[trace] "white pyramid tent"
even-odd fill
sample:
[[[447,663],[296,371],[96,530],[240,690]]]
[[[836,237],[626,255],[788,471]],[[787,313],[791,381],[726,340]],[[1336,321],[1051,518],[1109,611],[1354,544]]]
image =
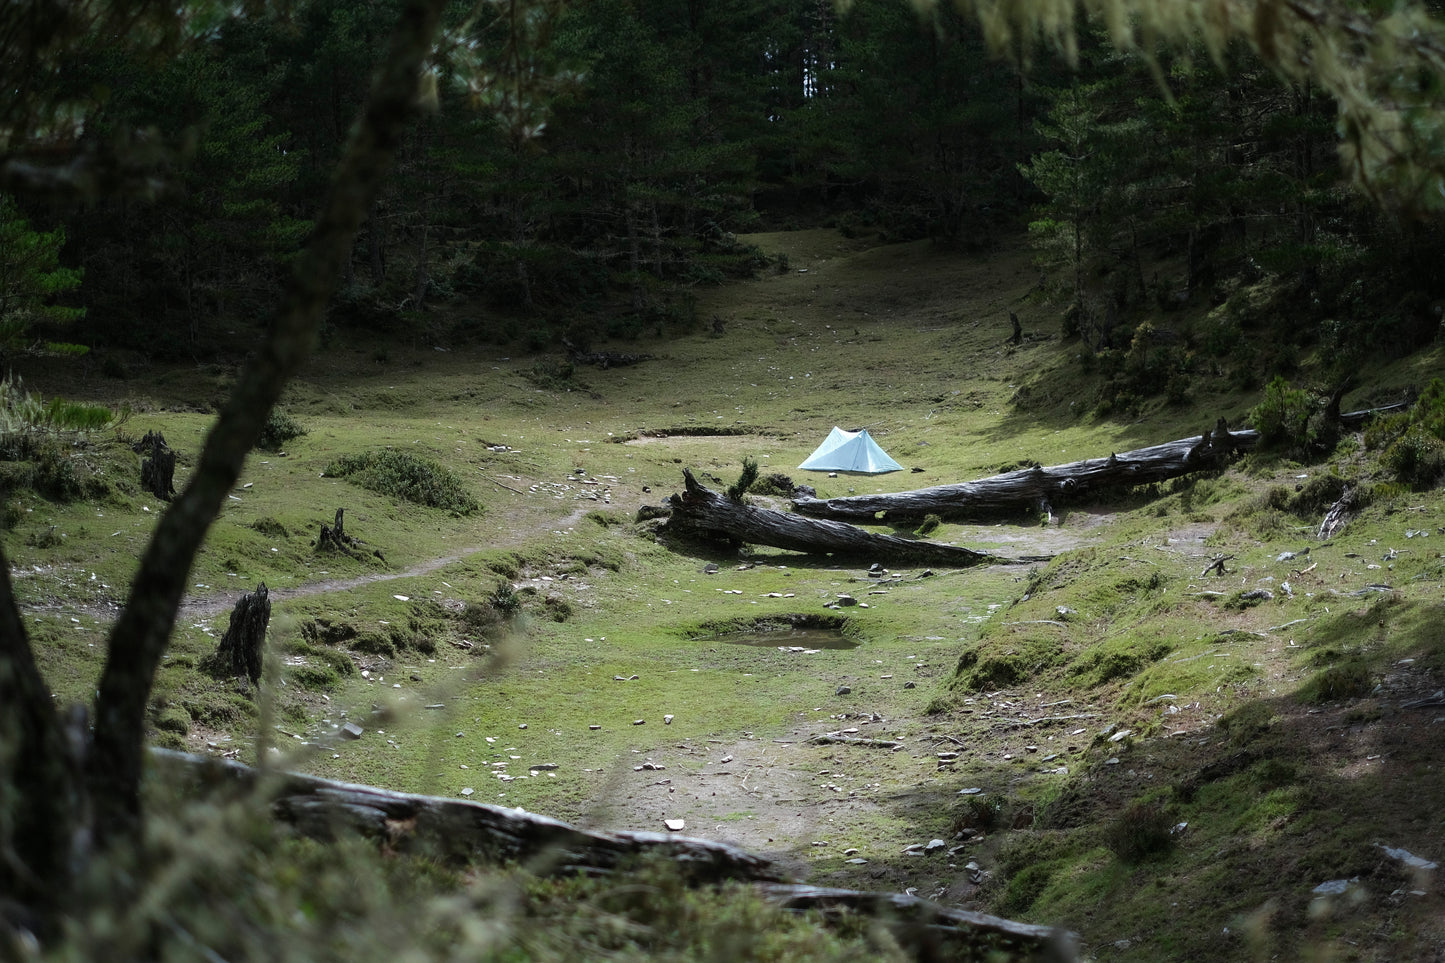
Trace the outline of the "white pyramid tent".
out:
[[[901,470],[902,466],[886,454],[869,435],[866,429],[850,432],[834,427],[826,439],[798,468],[805,470],[832,471],[845,471],[869,473],[882,473]]]

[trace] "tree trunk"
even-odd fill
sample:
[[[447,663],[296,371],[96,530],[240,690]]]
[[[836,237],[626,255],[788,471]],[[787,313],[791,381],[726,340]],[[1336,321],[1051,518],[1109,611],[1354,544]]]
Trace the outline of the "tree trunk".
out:
[[[1221,467],[1233,453],[1250,450],[1258,443],[1258,433],[1251,430],[1231,432],[1221,423],[1212,432],[1138,450],[1046,468],[1036,466],[968,482],[897,493],[819,499],[805,495],[794,498],[795,510],[807,516],[851,521],[897,523],[920,520],[931,513],[949,519],[978,519],[1034,509],[1051,515],[1057,501],[1111,487],[1128,487],[1166,480],[1196,471]]]
[[[860,558],[882,562],[929,563],[963,567],[982,564],[1006,564],[1020,561],[951,545],[871,533],[841,522],[810,519],[787,513],[758,508],[735,502],[697,482],[690,470],[684,469],[685,492],[670,497],[671,517],[666,526],[667,531],[700,534],[797,551]]]
[[[1051,517],[1056,502],[1109,488],[1122,488],[1165,481],[1197,471],[1220,469],[1234,454],[1255,449],[1259,439],[1256,430],[1230,431],[1221,418],[1214,429],[1204,434],[1118,454],[1054,466],[1023,469],[969,482],[897,493],[816,499],[809,488],[801,486],[793,504],[798,512],[811,517],[858,522],[915,523],[930,514],[954,520],[977,520],[1035,509]],[[1406,409],[1405,403],[1339,414],[1337,420],[1342,427],[1357,428],[1376,416]],[[1332,410],[1338,411],[1338,400],[1332,400]]]
[[[84,725],[63,727],[33,657],[8,579],[8,563],[0,551],[0,775],[0,895],[21,905],[6,904],[6,915],[28,912],[39,935],[56,932],[64,915],[74,911],[72,881],[84,870],[85,844],[92,836],[103,847],[138,842],[146,712],[158,664],[168,644],[189,572],[201,545],[286,383],[308,356],[364,214],[371,206],[415,106],[418,82],[445,4],[440,0],[406,0],[362,114],[355,125],[310,238],[283,291],[265,342],[247,365],[209,433],[187,487],[161,517],[140,563],[124,607],[110,630],[106,663],[96,693],[92,747],[83,748]]]
[[[215,669],[226,676],[246,675],[253,684],[259,683],[262,673],[264,642],[271,612],[268,589],[262,582],[255,592],[243,595],[237,602],[232,612],[229,625],[220,642],[214,657]]]
[[[283,293],[268,338],[245,369],[210,432],[188,486],[160,519],[132,585],[130,595],[110,634],[108,655],[95,702],[95,745],[86,767],[95,808],[97,837],[104,844],[133,838],[139,822],[145,715],[155,671],[166,648],[193,560],[286,383],[312,351],[320,324],[364,214],[371,208],[414,107],[422,63],[430,50],[443,5],[442,0],[409,0],[400,15],[391,45],[335,175],[307,247],[298,258]]]
[[[176,453],[168,447],[162,434],[158,432],[147,432],[139,444],[139,449],[143,454],[141,466],[141,483],[143,488],[150,492],[159,500],[170,501],[175,494],[174,481],[174,473],[176,461]]]
[[[421,852],[464,863],[522,862],[534,874],[609,874],[646,855],[670,858],[690,883],[701,884],[730,880],[757,884],[763,898],[788,910],[865,917],[886,926],[900,943],[915,950],[919,959],[974,959],[999,951],[1011,959],[1072,960],[1074,936],[1068,932],[950,907],[902,894],[861,892],[788,883],[772,860],[720,842],[656,832],[584,830],[551,818],[484,803],[396,792],[288,772],[264,774],[236,762],[153,748],[152,756],[174,780],[214,789],[230,785],[247,793],[265,792],[272,812],[307,836],[328,840],[352,831],[396,850]]]

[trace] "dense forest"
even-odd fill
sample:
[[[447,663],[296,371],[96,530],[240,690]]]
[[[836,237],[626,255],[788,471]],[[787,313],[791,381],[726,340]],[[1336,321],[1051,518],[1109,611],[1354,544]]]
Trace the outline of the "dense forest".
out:
[[[1241,49],[1225,49],[1223,71],[1202,51],[1177,51],[1152,64],[1117,53],[1102,34],[1080,36],[1076,70],[1052,56],[1021,67],[990,49],[975,18],[942,4],[923,15],[904,1],[856,4],[841,13],[828,0],[763,0],[727,5],[597,0],[486,21],[437,57],[433,110],[406,133],[396,176],[368,211],[325,332],[404,330],[425,341],[482,339],[540,349],[564,340],[582,349],[596,339],[652,337],[695,324],[691,290],[767,266],[737,235],[752,229],[827,224],[851,233],[987,248],[1027,228],[1045,269],[1039,296],[1058,300],[1065,329],[1114,366],[1148,367],[1148,377],[1124,378],[1117,393],[1182,389],[1191,366],[1230,357],[1244,379],[1289,366],[1300,345],[1319,337],[1347,371],[1360,351],[1406,350],[1435,336],[1445,282],[1439,226],[1381,208],[1350,188],[1337,156],[1336,103],[1309,83],[1288,84]],[[314,199],[341,150],[397,4],[317,1],[218,25],[212,38],[163,56],[122,46],[87,51],[57,71],[92,107],[81,141],[141,165],[164,153],[147,189],[75,198],[35,192],[4,200],[3,305],[6,356],[65,345],[106,348],[105,373],[124,377],[128,350],[168,359],[225,360],[244,352],[265,316],[270,295],[310,230]],[[1258,331],[1260,310],[1243,304],[1215,331],[1136,330],[1141,316],[1200,302],[1216,304],[1263,278],[1274,282],[1283,329]],[[504,64],[489,86],[476,82],[476,64]]]

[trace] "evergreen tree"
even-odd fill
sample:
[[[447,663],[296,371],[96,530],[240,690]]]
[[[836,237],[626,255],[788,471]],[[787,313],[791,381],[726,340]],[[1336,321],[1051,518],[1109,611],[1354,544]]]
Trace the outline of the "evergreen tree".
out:
[[[48,232],[34,231],[11,197],[0,193],[0,364],[15,352],[29,347],[33,328],[42,325],[68,325],[84,317],[85,309],[53,303],[56,298],[77,288],[81,283],[83,271],[61,265],[60,256],[66,240],[63,228]],[[73,354],[79,346],[51,342],[48,348]]]

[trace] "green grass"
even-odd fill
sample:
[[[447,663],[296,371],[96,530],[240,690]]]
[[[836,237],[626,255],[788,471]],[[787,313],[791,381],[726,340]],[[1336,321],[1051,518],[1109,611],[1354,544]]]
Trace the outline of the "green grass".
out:
[[[219,738],[254,758],[257,734],[278,740],[294,765],[337,778],[497,803],[606,826],[660,830],[663,814],[684,813],[693,829],[779,854],[819,883],[929,893],[1080,930],[1102,959],[1247,958],[1248,946],[1220,934],[1277,898],[1271,945],[1286,956],[1320,938],[1306,912],[1312,885],[1375,870],[1383,893],[1399,887],[1369,846],[1378,839],[1438,858],[1443,826],[1411,803],[1445,793],[1436,763],[1400,729],[1375,726],[1416,693],[1388,686],[1445,670],[1439,635],[1442,493],[1383,488],[1370,450],[1347,443],[1320,465],[1262,456],[1220,473],[1060,505],[1052,528],[1032,517],[938,525],[928,537],[1010,555],[1055,555],[1050,562],[868,579],[868,560],[837,562],[754,545],[745,552],[662,543],[633,514],[681,489],[684,466],[720,492],[739,478],[746,458],[833,496],[970,480],[1025,461],[1058,464],[1196,434],[1223,413],[1236,424],[1260,396],[1198,381],[1191,409],[1148,402],[1142,416],[1116,421],[1093,414],[1098,378],[1083,372],[1050,307],[1022,300],[1038,277],[1022,250],[967,262],[921,244],[865,251],[827,231],[759,236],[762,248],[788,252],[791,273],[699,293],[699,315],[725,317],[727,336],[683,335],[645,366],[585,371],[586,391],[532,377],[549,359],[484,348],[418,353],[396,345],[382,368],[371,344],[341,345],[288,388],[284,408],[307,432],[251,457],[186,582],[202,607],[183,611],[155,689],[157,735],[200,750]],[[4,547],[38,660],[61,703],[86,699],[100,671],[106,628],[164,504],[138,492],[138,461],[123,444],[96,439],[77,457],[104,470],[106,497],[65,501],[17,484],[5,497]],[[179,454],[178,488],[193,469],[210,417],[193,409],[228,384],[229,371],[190,368],[151,378],[83,385],[103,405],[132,404],[131,431],[161,430]],[[236,597],[263,581],[273,590],[271,702],[202,673]],[[813,613],[845,591],[869,604],[846,612],[860,646],[805,655],[697,639],[704,627]],[[871,478],[815,476],[795,469],[833,425],[864,426],[911,471]],[[1383,939],[1384,926],[1432,932],[1408,901],[1342,921],[1330,937],[1364,942],[1361,959],[1406,958],[1414,944]],[[1187,831],[1130,863],[1108,847],[1104,830],[1132,805],[1155,805]],[[954,835],[966,787],[998,800],[995,825],[954,860],[904,856],[905,845]],[[1339,477],[1377,486],[1378,495],[1328,547],[1310,538]],[[383,493],[331,476],[334,463],[387,451],[398,469]],[[487,509],[426,508],[403,496],[407,478],[443,479]],[[1364,372],[1381,397],[1438,369],[1440,350]],[[381,555],[317,554],[312,542],[341,507],[348,531]],[[905,743],[902,751],[803,744],[806,735],[849,728]],[[541,917],[592,896],[562,884],[538,884]],[[1043,337],[1007,351],[1006,305]],[[975,894],[961,867],[973,859],[991,876]],[[520,604],[507,620],[488,605],[503,589]],[[364,727],[360,741],[331,741],[343,721]],[[1215,555],[1229,555],[1227,575],[1201,574]],[[1274,596],[1245,607],[1229,601],[1261,588]]]

